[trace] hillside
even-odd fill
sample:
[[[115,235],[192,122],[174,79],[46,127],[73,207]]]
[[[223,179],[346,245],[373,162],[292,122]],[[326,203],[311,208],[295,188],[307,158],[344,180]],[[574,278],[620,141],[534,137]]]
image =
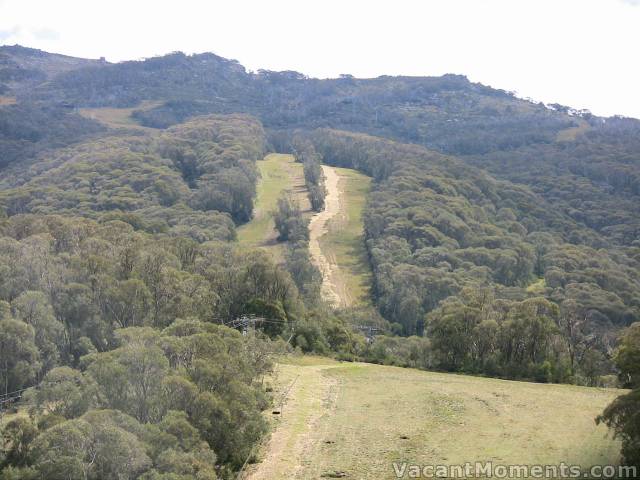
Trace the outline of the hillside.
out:
[[[376,289],[383,314],[401,323],[409,334],[419,329],[424,313],[434,309],[443,300],[470,284],[495,284],[502,298],[523,299],[528,296],[526,288],[538,278],[544,277],[546,288],[542,293],[555,301],[562,301],[568,297],[597,312],[595,323],[627,324],[637,318],[639,287],[634,249],[620,247],[563,211],[531,189],[502,181],[459,160],[413,145],[395,143],[381,138],[343,132],[324,130],[314,134],[314,142],[326,162],[360,169],[378,180],[378,187],[369,200],[365,221],[369,253],[377,279]]]
[[[249,73],[240,65],[212,54],[187,55],[176,53],[165,56],[139,61],[89,67],[67,72],[25,96],[25,100],[47,100],[51,99],[81,107],[133,107],[142,100],[161,99],[166,103],[136,116],[147,126],[164,127],[182,121],[190,116],[211,113],[247,112],[258,116],[268,128],[314,128],[328,126],[355,130],[417,143],[451,153],[464,154],[510,149],[535,143],[548,143],[554,141],[559,132],[579,125],[574,112],[561,108],[554,110],[516,98],[507,92],[472,83],[462,76],[448,75],[441,77],[381,77],[374,79],[357,79],[347,76],[337,79],[319,80],[306,77],[301,73],[263,71]]]
[[[299,377],[261,466],[252,469],[256,478],[313,478],[345,472],[360,479],[388,475],[389,461],[462,461],[466,453],[507,462],[618,462],[618,443],[603,438],[606,429],[593,420],[621,392],[600,387],[637,387],[637,327],[640,317],[640,120],[600,117],[562,106],[534,103],[458,76],[313,79],[296,72],[248,71],[237,62],[210,53],[187,55],[180,53],[117,64],[72,58],[16,46],[0,48],[0,386],[0,406],[15,406],[17,414],[1,421],[0,480],[234,478],[263,442],[284,384]],[[634,392],[620,397],[600,420],[619,429],[618,417],[634,411]],[[281,365],[293,351],[337,358],[350,364],[304,357],[300,364]],[[637,445],[622,437],[626,461]]]
[[[210,54],[187,55],[176,53],[162,57],[115,64],[70,62],[64,70],[49,69],[50,80],[18,95],[15,104],[1,107],[6,119],[4,137],[8,150],[4,163],[19,162],[9,173],[18,179],[28,171],[29,183],[18,187],[32,192],[56,180],[48,175],[41,181],[23,166],[23,160],[41,155],[40,168],[52,162],[59,144],[74,143],[76,152],[88,137],[121,142],[118,131],[131,131],[136,142],[159,135],[158,130],[202,114],[242,112],[256,116],[264,127],[272,150],[290,153],[294,136],[309,138],[326,164],[353,168],[373,178],[374,184],[364,215],[367,256],[373,272],[373,300],[394,331],[421,334],[425,328],[425,314],[436,311],[445,300],[466,302],[458,296],[466,288],[489,287],[498,300],[521,301],[538,295],[584,316],[582,341],[606,356],[612,350],[612,333],[640,318],[640,281],[638,277],[638,190],[640,147],[637,141],[640,122],[630,119],[603,119],[559,105],[546,106],[519,99],[509,93],[472,83],[462,76],[353,78],[318,80],[293,72],[247,72],[239,63]],[[229,212],[237,224],[249,220],[253,206],[245,200],[243,205],[221,206],[216,199],[203,209]],[[197,210],[192,167],[180,159],[167,165],[179,173],[191,192],[187,205]],[[16,203],[20,195],[5,181],[3,199],[10,213],[34,210]],[[135,205],[119,203],[98,208],[150,211],[138,198]],[[42,116],[29,135],[19,121],[33,118],[32,111]],[[254,195],[255,173],[249,173],[244,195],[247,199]],[[59,64],[60,57],[37,51],[41,63]],[[32,56],[36,53],[11,47],[6,54]],[[48,122],[67,129],[64,133],[40,127]],[[358,296],[370,289],[360,284]]]
[[[199,235],[209,236],[221,226],[226,232],[223,236],[230,239],[234,236],[225,213],[237,221],[246,221],[251,214],[255,192],[256,172],[252,161],[262,156],[264,140],[262,126],[246,116],[219,117],[211,116],[177,126],[160,134],[108,136],[78,144],[41,159],[29,168],[11,168],[1,181],[3,186],[0,202],[9,215],[32,213],[52,213],[87,216],[97,218],[110,212],[147,230],[191,229],[209,224]]]
[[[338,478],[379,479],[396,478],[392,464],[435,465],[462,465],[466,462],[492,462],[505,465],[556,465],[563,461],[585,467],[598,464],[617,464],[619,444],[607,436],[607,430],[588,420],[616,396],[616,391],[580,387],[543,385],[431,373],[365,364],[343,364],[323,359],[304,358],[292,360],[278,367],[277,390],[285,399],[278,415],[271,415],[274,430],[270,439],[258,455],[259,463],[249,466],[243,478],[253,480]],[[412,478],[407,471],[402,478]]]

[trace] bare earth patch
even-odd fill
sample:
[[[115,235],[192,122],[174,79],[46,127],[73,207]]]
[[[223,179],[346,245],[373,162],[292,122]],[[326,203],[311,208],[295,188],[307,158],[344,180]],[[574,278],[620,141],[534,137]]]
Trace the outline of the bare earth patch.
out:
[[[341,290],[335,281],[339,267],[333,258],[325,254],[320,245],[320,238],[328,232],[328,224],[330,220],[340,212],[341,205],[340,203],[341,199],[340,192],[338,187],[339,177],[334,167],[323,165],[322,167],[325,178],[325,185],[327,190],[327,194],[325,200],[325,209],[312,217],[309,226],[310,241],[309,242],[309,248],[312,259],[314,263],[320,271],[323,277],[322,290],[323,297],[330,303],[338,308],[349,305],[349,299],[344,295],[340,295]]]
[[[328,194],[326,198],[326,209],[312,218],[310,226],[310,252],[313,260],[323,274],[323,296],[337,307],[346,307],[371,305],[370,288],[372,280],[370,267],[364,241],[363,212],[371,184],[371,178],[351,169],[323,166]]]
[[[327,359],[325,363],[314,365],[279,365],[276,399],[279,399],[281,394],[286,394],[283,406],[278,415],[273,415],[273,432],[261,453],[261,463],[249,467],[241,478],[255,480],[289,479],[298,478],[298,474],[304,469],[306,461],[317,447],[318,438],[315,431],[321,420],[335,408],[337,389],[337,380],[333,377],[326,375],[326,371],[340,365]]]

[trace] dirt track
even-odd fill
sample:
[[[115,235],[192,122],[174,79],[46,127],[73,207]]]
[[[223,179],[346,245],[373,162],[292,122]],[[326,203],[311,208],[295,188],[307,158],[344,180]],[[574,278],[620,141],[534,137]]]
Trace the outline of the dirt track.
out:
[[[325,184],[327,191],[327,195],[325,199],[325,209],[312,217],[309,226],[310,239],[309,244],[310,253],[313,261],[322,274],[323,279],[322,288],[322,294],[325,299],[336,307],[343,306],[347,303],[345,299],[340,296],[340,290],[336,285],[333,279],[338,277],[337,273],[339,268],[333,259],[327,256],[322,250],[320,244],[320,239],[327,231],[329,221],[340,212],[341,206],[341,197],[339,187],[339,176],[334,167],[323,165],[322,167],[325,178]]]
[[[323,365],[299,367],[288,365],[282,365],[278,368],[292,387],[288,392],[286,384],[281,387],[287,392],[284,405],[275,423],[273,432],[262,453],[263,456],[260,463],[250,466],[241,478],[245,480],[267,480],[300,479],[304,478],[302,471],[311,452],[318,447],[317,429],[319,422],[335,408],[337,389],[336,380],[325,374],[329,368],[336,368],[336,365]]]

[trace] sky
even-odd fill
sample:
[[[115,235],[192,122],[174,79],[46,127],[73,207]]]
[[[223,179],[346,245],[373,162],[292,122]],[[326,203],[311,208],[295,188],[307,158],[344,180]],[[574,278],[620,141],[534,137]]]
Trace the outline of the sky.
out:
[[[247,69],[295,70],[313,77],[325,78],[347,73],[355,76],[464,74],[472,81],[515,92],[521,97],[587,109],[598,115],[622,115],[640,118],[640,0],[223,0],[0,0],[0,44],[19,44],[48,51],[89,58],[105,57],[110,61],[139,59],[176,51],[191,53],[210,52],[240,61]]]

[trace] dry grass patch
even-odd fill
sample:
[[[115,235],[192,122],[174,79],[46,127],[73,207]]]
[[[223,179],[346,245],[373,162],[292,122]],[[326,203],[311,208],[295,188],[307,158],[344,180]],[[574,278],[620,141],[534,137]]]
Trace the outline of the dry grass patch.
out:
[[[85,108],[79,109],[79,113],[85,117],[99,122],[111,128],[129,128],[149,130],[156,130],[151,128],[142,126],[132,117],[132,113],[137,110],[147,110],[159,106],[162,102],[146,100],[135,107],[129,108],[112,108],[108,107],[96,108]]]

